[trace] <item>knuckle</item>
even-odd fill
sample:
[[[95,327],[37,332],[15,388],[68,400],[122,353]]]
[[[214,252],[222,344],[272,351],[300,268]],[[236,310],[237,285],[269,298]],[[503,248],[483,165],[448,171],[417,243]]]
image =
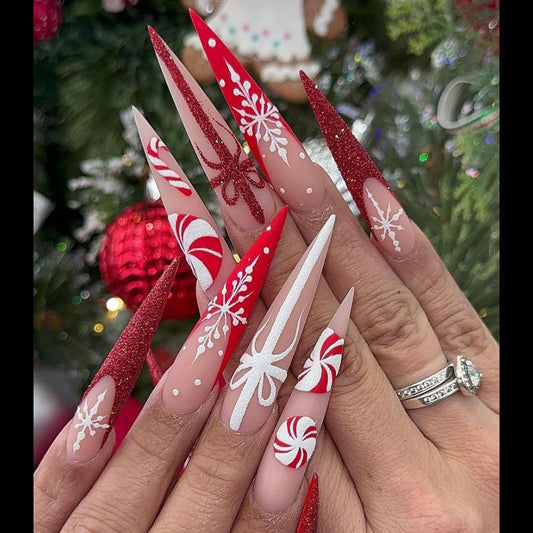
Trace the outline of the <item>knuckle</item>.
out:
[[[113,498],[99,497],[97,499],[92,498],[76,510],[62,530],[66,533],[111,533],[119,531],[127,531],[131,532],[140,531],[139,526],[134,523],[126,512],[122,512],[121,508]]]
[[[422,340],[422,330],[419,326],[423,318],[422,311],[414,297],[409,292],[406,287],[393,283],[386,287],[381,285],[376,293],[368,300],[367,309],[361,310],[365,318],[365,323],[360,325],[362,333],[376,355],[381,356],[382,352],[389,351],[392,346],[405,352],[419,345]]]

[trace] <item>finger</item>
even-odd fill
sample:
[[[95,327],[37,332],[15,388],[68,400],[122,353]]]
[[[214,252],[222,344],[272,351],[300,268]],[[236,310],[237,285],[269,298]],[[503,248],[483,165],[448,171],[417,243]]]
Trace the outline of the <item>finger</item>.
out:
[[[179,263],[175,259],[166,269],[128,323],[91,382],[84,394],[72,422],[68,424],[43,458],[34,475],[36,524],[39,529],[53,530],[64,521],[91,487],[108,460],[112,450],[107,442],[119,414],[130,395],[140,372],[163,313]],[[58,497],[53,506],[54,517],[45,510],[51,494]]]
[[[406,285],[422,307],[444,351],[450,358],[461,353],[475,360],[480,365],[486,386],[480,391],[480,397],[496,409],[498,398],[498,367],[499,351],[497,343],[441,261],[429,241],[407,216],[377,167],[332,106],[306,76],[302,74],[305,89],[322,132],[345,181],[366,223],[371,230],[374,243],[395,272]]]
[[[50,533],[59,532],[73,510],[79,503],[104,469],[106,464],[111,456],[115,442],[115,434],[112,430],[104,445],[93,459],[84,463],[72,462],[66,458],[65,451],[67,447],[67,436],[70,428],[68,423],[58,435],[39,464],[34,475],[34,533]]]

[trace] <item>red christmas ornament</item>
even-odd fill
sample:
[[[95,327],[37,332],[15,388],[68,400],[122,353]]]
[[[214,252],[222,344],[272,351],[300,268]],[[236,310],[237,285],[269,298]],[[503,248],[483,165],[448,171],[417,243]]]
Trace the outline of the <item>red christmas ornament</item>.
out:
[[[56,35],[62,23],[62,0],[34,0],[34,43],[37,42],[47,40]]]
[[[142,201],[128,207],[114,220],[107,227],[98,256],[98,264],[102,278],[111,293],[121,298],[129,309],[135,312],[169,263],[176,257],[181,261],[171,290],[171,294],[161,320],[188,318],[198,313],[198,307],[196,299],[196,279],[185,259],[170,225],[163,203],[159,201]]]

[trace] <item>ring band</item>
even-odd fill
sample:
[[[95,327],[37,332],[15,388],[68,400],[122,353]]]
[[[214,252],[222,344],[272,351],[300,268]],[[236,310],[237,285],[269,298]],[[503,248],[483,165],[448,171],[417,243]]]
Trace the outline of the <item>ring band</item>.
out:
[[[460,390],[465,396],[472,396],[476,394],[481,384],[482,375],[474,364],[462,355],[458,355],[453,362],[447,365],[442,369],[424,379],[418,381],[409,386],[396,391],[398,396],[401,400],[405,409],[414,409],[431,405],[440,401],[450,396]]]

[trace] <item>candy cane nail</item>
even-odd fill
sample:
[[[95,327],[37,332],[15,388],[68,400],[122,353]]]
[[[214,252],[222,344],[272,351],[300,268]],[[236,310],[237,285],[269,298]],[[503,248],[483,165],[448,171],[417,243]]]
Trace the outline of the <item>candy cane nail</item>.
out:
[[[277,427],[265,451],[257,471],[254,487],[254,496],[259,505],[266,510],[274,512],[287,508],[296,496],[305,475],[305,467],[315,451],[318,435],[323,422],[331,394],[332,387],[340,367],[344,339],[350,318],[350,313],[354,292],[353,287],[347,294],[317,341],[280,416]]]
[[[253,160],[247,156],[225,121],[191,74],[152,27],[148,27],[150,38],[164,77],[180,117],[210,184],[228,215],[239,227],[255,229],[264,225],[275,213],[274,197],[265,180],[256,170]]]
[[[406,255],[414,248],[415,236],[412,224],[378,167],[353,134],[350,128],[323,94],[302,71],[300,76],[319,127],[344,180],[365,221],[379,245],[392,256],[402,257]]]
[[[179,245],[191,270],[197,279],[202,290],[211,298],[216,295],[235,266],[235,261],[225,239],[206,206],[164,143],[142,114],[134,106],[133,114],[144,151],[167,214],[169,222]]]
[[[318,285],[333,229],[335,215],[331,215],[314,239],[285,282],[269,308],[243,356],[229,383],[229,389],[226,393],[221,413],[222,420],[232,429],[244,433],[252,433],[260,428],[267,419],[277,396],[278,389],[286,378],[288,369],[300,338]]]
[[[67,456],[74,461],[86,462],[95,457],[104,444],[134,386],[142,367],[166,305],[178,266],[178,261],[174,260],[166,269],[134,314],[109,353],[84,394],[74,416],[67,438]]]
[[[283,199],[294,209],[306,211],[320,204],[324,197],[324,171],[312,162],[302,144],[276,108],[255,81],[225,44],[195,11],[190,10],[191,18],[206,56],[214,72],[223,95],[241,131],[263,172]]]
[[[163,402],[167,408],[173,412],[181,414],[190,413],[198,409],[209,395],[225,367],[246,327],[274,255],[289,208],[285,206],[275,217],[250,248],[235,268],[220,291],[211,301],[176,356],[175,360],[163,378],[165,380],[162,394]]]

